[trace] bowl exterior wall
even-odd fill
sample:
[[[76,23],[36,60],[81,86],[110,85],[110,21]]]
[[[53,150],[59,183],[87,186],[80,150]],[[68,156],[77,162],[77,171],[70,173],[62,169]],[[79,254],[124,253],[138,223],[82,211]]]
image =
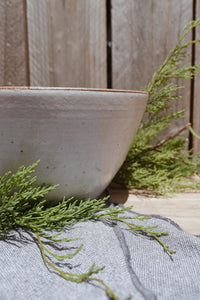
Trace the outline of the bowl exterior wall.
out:
[[[40,158],[40,163],[36,170],[36,174],[40,183],[61,185],[54,191],[49,194],[50,199],[60,200],[64,197],[72,196],[84,198],[93,198],[99,196],[109,184],[124,161],[138,128],[145,109],[148,96],[141,93],[70,90],[23,90],[1,89],[0,94],[0,134],[1,138],[0,153],[0,176],[9,170],[15,172],[19,166],[32,164]]]

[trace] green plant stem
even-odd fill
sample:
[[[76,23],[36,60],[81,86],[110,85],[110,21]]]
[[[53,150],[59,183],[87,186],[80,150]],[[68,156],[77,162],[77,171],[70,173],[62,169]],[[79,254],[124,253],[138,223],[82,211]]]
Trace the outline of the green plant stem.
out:
[[[179,135],[184,130],[189,129],[196,139],[198,136],[189,124],[186,125],[173,134],[165,137],[160,140],[160,136],[165,135],[164,130],[168,129],[172,120],[184,117],[184,111],[172,113],[170,110],[174,101],[182,97],[177,93],[185,86],[180,86],[176,83],[178,79],[193,79],[200,67],[199,63],[193,66],[189,64],[184,64],[184,59],[191,55],[186,51],[193,44],[199,43],[199,40],[194,40],[184,43],[184,39],[191,30],[200,25],[200,19],[188,23],[182,30],[175,46],[168,54],[164,61],[158,68],[153,75],[151,80],[147,86],[142,89],[149,93],[149,98],[146,109],[147,118],[142,121],[126,159],[121,168],[115,177],[113,181],[127,188],[142,189],[155,194],[164,195],[168,193],[183,191],[186,188],[191,190],[200,188],[200,181],[194,184],[189,182],[188,178],[193,176],[199,173],[200,161],[200,153],[195,155],[190,151],[186,150],[186,138]]]
[[[168,235],[170,233],[168,232],[154,232],[145,227],[136,225],[129,222],[127,222],[122,218],[110,217],[102,216],[102,219],[110,220],[115,221],[121,222],[126,225],[134,232],[137,234],[139,232],[144,232],[148,234],[160,243],[164,250],[169,253],[171,254],[175,254],[177,252],[173,250],[171,250],[169,248],[169,246],[168,246],[162,242],[160,238],[158,236],[164,235]],[[152,227],[149,227],[152,229],[158,227],[156,226]]]
[[[197,134],[190,125],[189,128],[189,129],[193,136],[194,136],[198,139],[200,140],[200,136],[198,135]]]
[[[186,129],[191,127],[191,123],[189,123],[187,124],[174,133],[172,135],[168,136],[161,141],[157,144],[154,146],[152,146],[146,149],[146,151],[154,150],[158,151],[162,151],[158,149],[160,147],[171,139],[177,136],[182,132],[186,130]]]
[[[52,255],[52,253],[48,251],[46,247],[43,244],[38,233],[36,232],[34,232],[37,238],[40,248],[43,259],[46,264],[57,272],[58,272],[60,276],[69,281],[80,283],[84,281],[96,281],[100,283],[100,284],[104,286],[106,294],[108,295],[110,299],[116,300],[120,300],[120,298],[114,294],[110,288],[106,285],[104,281],[98,278],[93,277],[89,276],[93,274],[93,273],[97,273],[101,271],[106,267],[104,266],[95,270],[94,269],[94,263],[91,267],[87,273],[79,274],[72,273],[66,272],[63,271],[50,262],[47,258],[45,254],[45,251]],[[56,256],[54,255],[53,255],[54,257]]]

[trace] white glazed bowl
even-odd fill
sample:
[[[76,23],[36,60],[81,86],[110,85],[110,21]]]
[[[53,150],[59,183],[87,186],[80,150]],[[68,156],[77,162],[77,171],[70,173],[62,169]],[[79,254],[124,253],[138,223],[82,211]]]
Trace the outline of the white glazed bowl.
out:
[[[60,185],[57,189],[49,194],[49,199],[61,200],[65,196],[72,196],[84,198],[93,198],[99,196],[109,184],[123,163],[138,128],[145,109],[148,96],[146,92],[74,88],[51,88],[1,87],[0,92],[0,177],[8,170],[15,172],[20,165],[28,166],[40,159],[40,163],[36,170],[39,183],[56,184]]]

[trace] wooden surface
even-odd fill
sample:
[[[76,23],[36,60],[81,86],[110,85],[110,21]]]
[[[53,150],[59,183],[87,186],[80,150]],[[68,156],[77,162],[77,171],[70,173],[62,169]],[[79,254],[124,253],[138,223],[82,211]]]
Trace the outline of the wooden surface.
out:
[[[4,1],[0,1],[0,86],[9,86],[16,85],[14,86],[24,85],[28,85],[28,70],[26,30],[26,18],[24,2],[23,0],[9,0]]]
[[[50,78],[52,73],[50,62],[51,45],[50,44],[50,29],[49,18],[48,5],[46,0],[38,1],[32,1],[28,0],[30,1],[26,1],[27,5],[27,19],[28,41],[29,63],[29,78],[31,86],[51,86],[51,82]]]
[[[200,0],[109,0],[1,0],[0,5],[0,85],[61,86],[107,88],[107,73],[111,74],[112,88],[133,89],[142,89],[150,80],[153,73],[162,62],[171,48],[175,46],[179,34],[183,26],[193,18],[193,12],[196,11],[196,18],[200,16]],[[180,93],[183,98],[174,102],[173,111],[186,110],[185,118],[174,121],[172,126],[159,138],[171,135],[186,124],[191,118],[191,109],[193,113],[193,122],[195,131],[200,135],[200,75],[195,80],[195,85],[193,90],[190,80],[181,82],[185,87]],[[111,58],[112,66],[107,63],[107,34],[111,30]],[[195,53],[195,63],[200,62],[200,45],[197,45]],[[196,153],[200,148],[200,141],[194,139],[194,148]],[[200,27],[196,31],[196,38],[200,39]],[[111,29],[108,25],[107,18],[110,14]],[[188,140],[188,131],[184,131],[183,136]],[[189,33],[187,40],[192,39],[192,32]],[[188,58],[189,64],[192,59]],[[109,1],[111,5],[109,12],[109,5]]]
[[[0,0],[0,86],[24,86],[28,85],[37,86],[57,86],[90,87],[105,88],[107,84],[107,71],[106,0]],[[180,31],[185,24],[192,19],[194,6],[196,2],[196,17],[200,17],[200,0],[111,0],[112,58],[112,84],[112,88],[129,89],[141,89],[147,84],[156,68],[160,65],[170,49],[175,46]],[[147,198],[143,196],[129,195],[124,191],[114,191],[114,198],[121,203],[126,198],[126,205],[134,204],[134,211],[149,214],[159,214],[171,218],[187,231],[196,234],[200,234],[200,193],[175,195],[171,198]],[[193,122],[195,131],[200,135],[200,75],[195,78],[193,101],[193,106],[191,106],[191,84],[189,80],[183,82],[185,89],[181,91],[183,98],[174,103],[173,110],[177,111],[182,109],[186,110],[185,118],[174,122],[166,134],[169,135],[187,123],[190,118],[190,110],[193,109]],[[195,63],[200,63],[200,44],[195,49]],[[194,140],[194,148],[196,152],[200,150],[200,141]],[[196,38],[200,40],[200,27],[196,31]],[[191,32],[187,39],[193,38]],[[184,136],[188,138],[188,133],[184,132]]]
[[[150,81],[153,74],[159,65],[161,65],[169,51],[175,46],[182,27],[192,19],[193,0],[172,0],[168,1],[164,0],[139,0],[127,0],[125,6],[123,0],[112,0],[112,19],[113,67],[113,88],[136,89],[141,89]],[[185,89],[179,93],[183,96],[182,100],[175,100],[173,107],[173,111],[186,110],[185,118],[173,121],[173,126],[170,127],[165,135],[170,135],[189,122],[190,114],[190,81],[183,81],[179,80],[180,85],[184,84]],[[193,37],[191,32],[185,41],[189,40]],[[184,131],[183,134],[187,139],[188,131]],[[189,57],[185,62],[191,61]],[[191,53],[191,47],[188,52]]]
[[[100,87],[105,88],[107,83],[106,49],[106,9],[105,0],[64,0],[60,1],[52,0],[41,0],[39,1],[27,1],[29,48],[30,70],[30,85],[57,86],[88,87]]]
[[[194,88],[194,96],[193,119],[193,127],[196,133],[200,136],[200,74],[199,74],[195,77]],[[195,62],[196,64],[200,64],[200,43],[198,43],[195,47]],[[193,143],[194,151],[196,152],[200,151],[200,140],[199,140],[195,138],[193,139]],[[200,0],[197,0],[196,3],[197,7],[196,8],[196,17],[199,18],[200,18]],[[199,40],[200,40],[200,27],[198,27],[196,31],[196,39]]]
[[[125,190],[114,189],[110,189],[111,198],[114,203],[121,203],[125,206],[133,206],[132,210],[138,213],[145,214],[150,214],[163,216],[169,218],[179,225],[184,231],[196,235],[200,235],[200,192],[190,193],[183,193],[171,195],[170,197],[164,197],[146,196],[142,193],[137,191],[134,193],[129,193]]]

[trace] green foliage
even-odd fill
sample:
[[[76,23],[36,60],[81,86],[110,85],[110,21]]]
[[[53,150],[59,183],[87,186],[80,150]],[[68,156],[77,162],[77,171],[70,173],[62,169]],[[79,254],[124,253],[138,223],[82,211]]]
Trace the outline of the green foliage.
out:
[[[124,163],[114,180],[116,182],[126,187],[140,189],[145,189],[158,194],[163,194],[170,191],[172,192],[179,191],[184,188],[189,188],[200,187],[200,183],[190,185],[186,178],[198,173],[198,168],[200,165],[200,159],[192,155],[190,151],[185,150],[186,147],[184,138],[175,136],[167,138],[161,143],[158,139],[158,134],[170,126],[171,120],[184,117],[184,111],[180,111],[176,113],[168,113],[166,116],[166,111],[171,107],[173,102],[181,97],[178,93],[180,89],[185,88],[172,81],[180,78],[187,79],[192,79],[196,74],[196,70],[200,65],[191,66],[190,64],[182,65],[184,58],[188,56],[187,48],[198,42],[197,40],[182,44],[185,37],[192,29],[200,24],[200,18],[196,21],[192,21],[185,26],[181,32],[176,46],[170,51],[162,65],[156,71],[153,75],[151,82],[143,89],[149,93],[149,98],[146,110],[147,118],[142,122],[138,132],[133,142],[132,146]]]
[[[36,186],[36,177],[31,177],[39,161],[26,168],[24,166],[20,167],[14,175],[10,171],[0,178],[0,239],[4,239],[8,238],[11,230],[22,227],[32,231],[36,236],[45,263],[52,268],[61,276],[67,280],[79,283],[83,281],[96,281],[103,285],[108,296],[112,299],[119,299],[101,279],[93,276],[101,271],[106,267],[96,268],[94,263],[84,274],[76,274],[64,271],[59,268],[47,258],[47,255],[59,261],[61,261],[72,258],[80,252],[84,244],[81,244],[74,252],[63,255],[54,254],[46,245],[46,242],[62,243],[72,242],[78,239],[59,238],[63,230],[70,230],[70,226],[88,220],[104,221],[111,222],[115,221],[124,223],[135,234],[144,234],[152,237],[159,242],[165,251],[171,254],[176,253],[162,242],[160,236],[169,234],[166,232],[155,231],[156,226],[152,226],[145,227],[141,225],[135,225],[132,221],[135,219],[142,221],[150,218],[145,216],[127,217],[122,216],[130,208],[121,208],[117,206],[113,208],[105,206],[108,197],[103,199],[94,199],[82,200],[71,198],[66,200],[64,199],[58,203],[47,203],[44,196],[58,186],[51,186],[47,187],[41,186]]]
[[[10,171],[0,178],[0,239],[8,238],[11,230],[22,227],[32,231],[36,236],[44,262],[61,276],[67,280],[79,283],[83,281],[95,281],[101,283],[110,299],[120,300],[110,289],[105,282],[93,276],[106,267],[96,268],[94,263],[84,274],[76,274],[64,271],[57,267],[47,256],[59,261],[71,259],[81,251],[83,243],[73,252],[60,255],[53,253],[47,246],[49,242],[58,243],[67,243],[77,239],[59,238],[63,230],[69,230],[72,225],[89,220],[113,222],[120,222],[124,224],[135,234],[141,234],[154,238],[163,248],[167,252],[171,254],[176,253],[161,241],[160,237],[169,233],[156,231],[157,226],[149,226],[137,225],[132,221],[136,219],[142,221],[149,218],[145,216],[127,217],[122,216],[130,208],[121,208],[117,206],[111,209],[105,206],[107,198],[82,200],[73,198],[65,199],[58,203],[47,203],[45,195],[53,190],[58,186],[36,186],[36,177],[31,177],[39,161],[26,168],[22,165],[14,175]],[[200,160],[197,156],[195,159],[189,151],[182,151],[185,147],[185,142],[183,138],[177,137],[178,133],[162,141],[156,141],[157,134],[167,128],[173,119],[183,117],[183,111],[166,115],[164,111],[170,107],[172,102],[180,97],[177,91],[183,87],[170,81],[180,78],[188,79],[193,78],[199,65],[193,66],[188,65],[180,66],[187,54],[186,48],[198,41],[194,41],[181,45],[184,38],[190,30],[200,24],[200,20],[189,22],[183,29],[175,47],[171,50],[164,62],[153,75],[152,80],[145,89],[149,94],[149,99],[146,111],[148,115],[147,121],[142,123],[125,162],[115,180],[120,183],[133,188],[147,189],[159,193],[163,193],[167,190],[181,189],[189,186],[186,181],[181,185],[183,178],[191,176],[196,173]]]

